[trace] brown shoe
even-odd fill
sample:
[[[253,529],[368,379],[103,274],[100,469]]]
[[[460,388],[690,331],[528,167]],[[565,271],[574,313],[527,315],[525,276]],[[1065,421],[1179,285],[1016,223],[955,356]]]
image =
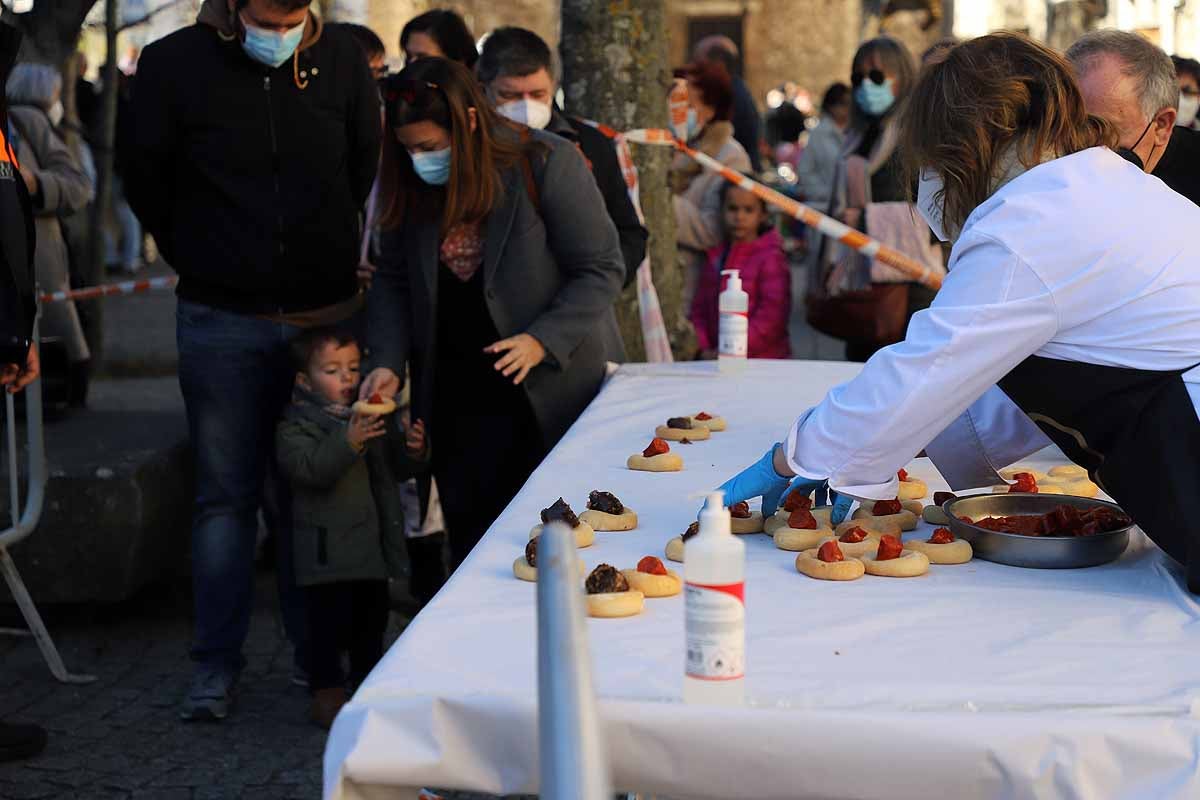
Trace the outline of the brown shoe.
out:
[[[346,690],[341,687],[334,687],[315,691],[310,711],[310,718],[317,725],[324,729],[329,729],[338,713],[348,700]]]

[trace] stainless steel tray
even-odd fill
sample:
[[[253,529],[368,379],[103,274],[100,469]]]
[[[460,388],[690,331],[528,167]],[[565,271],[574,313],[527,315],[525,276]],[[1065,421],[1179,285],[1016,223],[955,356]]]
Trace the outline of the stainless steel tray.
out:
[[[1081,509],[1103,506],[1120,511],[1119,506],[1102,500],[1062,495],[1011,493],[966,496],[947,501],[942,507],[950,520],[950,527],[955,536],[970,542],[977,558],[1018,567],[1058,569],[1095,566],[1115,560],[1123,553],[1128,544],[1131,525],[1114,531],[1085,537],[1033,537],[991,531],[960,520],[960,514],[975,519],[990,516],[1008,516],[1024,514],[1046,514],[1059,505],[1068,505]]]

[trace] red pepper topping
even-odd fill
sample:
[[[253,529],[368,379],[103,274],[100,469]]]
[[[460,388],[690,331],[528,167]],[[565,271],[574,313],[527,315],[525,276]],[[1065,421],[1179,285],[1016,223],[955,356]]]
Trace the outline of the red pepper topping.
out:
[[[785,511],[792,512],[801,509],[811,509],[813,503],[812,499],[800,489],[795,489],[787,495],[782,507]]]
[[[867,538],[869,534],[860,527],[855,526],[844,532],[839,538],[839,542],[850,543],[857,543],[861,542]]]
[[[383,399],[380,394],[377,392],[371,395],[368,400],[369,404],[379,405],[384,403]]]
[[[739,519],[749,519],[752,515],[747,501],[741,501],[730,506],[729,509],[731,517]]]
[[[876,559],[880,561],[894,559],[900,556],[903,550],[903,545],[900,539],[892,535],[885,534],[881,538],[880,543],[877,550]]]
[[[836,541],[827,541],[819,547],[817,554],[818,560],[828,563],[839,562],[844,561],[844,556]]]
[[[1010,486],[1009,493],[1038,493],[1038,490],[1035,478],[1033,474],[1024,472],[1015,474],[1015,483]]]
[[[940,527],[934,531],[932,536],[927,541],[928,543],[939,544],[946,544],[954,542],[955,538],[952,532],[948,528]]]
[[[669,445],[661,438],[655,437],[643,452],[643,456],[648,458],[669,452]]]
[[[974,521],[970,516],[960,515],[958,518],[963,522],[970,524],[974,524]]]
[[[788,518],[788,527],[795,529],[806,529],[815,530],[817,527],[817,522],[811,512],[806,508],[800,508],[791,512]]]
[[[909,480],[909,476],[906,470],[901,469],[897,471],[897,476],[900,482],[905,482]]]
[[[707,413],[702,411],[695,415],[696,420],[704,421],[711,420],[712,416]]]
[[[660,559],[654,556],[646,556],[639,561],[637,567],[637,571],[648,574],[664,576],[668,574],[667,570]]]
[[[898,498],[894,500],[882,500],[875,503],[872,510],[872,514],[876,516],[882,516],[900,513],[904,509]]]

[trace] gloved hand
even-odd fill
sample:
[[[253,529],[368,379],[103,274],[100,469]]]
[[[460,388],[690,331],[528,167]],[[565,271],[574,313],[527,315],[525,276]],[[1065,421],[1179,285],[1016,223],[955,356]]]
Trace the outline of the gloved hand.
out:
[[[806,493],[816,491],[819,499],[826,486],[826,481],[781,476],[774,467],[774,455],[779,443],[775,443],[760,459],[737,475],[723,483],[719,488],[724,491],[724,502],[729,505],[756,497],[762,496],[762,512],[765,517],[772,515],[776,510],[785,491],[798,488]]]
[[[853,497],[830,490],[829,494],[833,501],[833,509],[831,513],[831,523],[835,526],[845,520],[854,501]]]

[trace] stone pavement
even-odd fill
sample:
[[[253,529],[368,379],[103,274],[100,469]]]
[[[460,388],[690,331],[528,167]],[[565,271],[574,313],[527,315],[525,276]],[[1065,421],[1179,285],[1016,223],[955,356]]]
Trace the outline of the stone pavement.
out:
[[[99,676],[92,685],[64,686],[52,679],[32,639],[0,637],[0,718],[36,722],[50,730],[50,744],[43,756],[24,762],[0,764],[0,799],[13,800],[40,798],[94,800],[168,800],[320,798],[324,732],[307,722],[308,693],[290,684],[291,649],[281,633],[272,573],[259,574],[255,609],[245,653],[248,660],[233,715],[222,724],[182,723],[176,711],[191,674],[187,651],[190,634],[189,592],[186,584],[155,587],[122,606],[109,609],[50,613],[47,622],[70,669]],[[406,620],[394,614],[388,640],[392,642]],[[0,624],[19,624],[19,618],[9,606]],[[19,546],[13,554],[20,566]]]

